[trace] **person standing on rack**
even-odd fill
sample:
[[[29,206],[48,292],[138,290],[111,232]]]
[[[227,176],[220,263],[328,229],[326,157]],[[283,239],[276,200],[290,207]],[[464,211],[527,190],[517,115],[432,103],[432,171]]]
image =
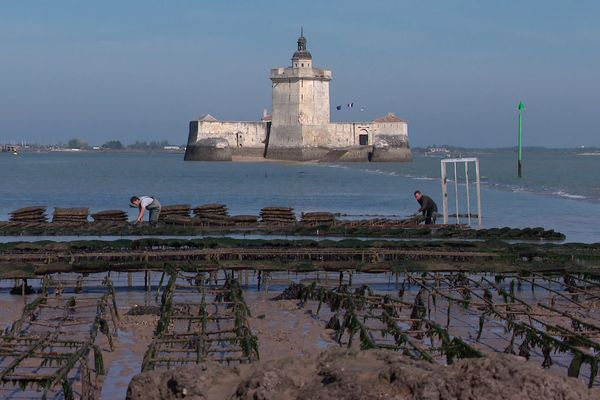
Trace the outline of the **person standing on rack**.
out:
[[[161,209],[161,205],[159,201],[155,198],[150,196],[132,196],[130,199],[130,206],[135,207],[139,209],[139,213],[134,223],[136,225],[142,222],[144,217],[145,211],[148,210],[149,214],[149,221],[151,225],[156,225],[158,221]]]
[[[416,214],[421,213],[425,218],[425,224],[435,224],[437,217],[438,209],[436,203],[428,196],[423,194],[418,190],[413,193],[415,197],[420,206],[420,207]]]

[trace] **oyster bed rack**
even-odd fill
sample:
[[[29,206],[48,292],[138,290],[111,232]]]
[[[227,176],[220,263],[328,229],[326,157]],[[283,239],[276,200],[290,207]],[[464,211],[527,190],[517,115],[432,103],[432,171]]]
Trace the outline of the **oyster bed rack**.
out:
[[[163,290],[161,302],[161,312],[153,340],[144,356],[142,371],[157,369],[167,369],[180,365],[201,363],[207,361],[214,361],[228,365],[234,363],[248,363],[259,359],[257,338],[250,330],[247,319],[251,315],[243,297],[243,293],[238,281],[224,271],[208,273],[188,273],[172,270],[168,272],[169,280]]]
[[[29,399],[37,398],[46,399],[58,398],[65,399],[96,399],[99,389],[99,378],[105,373],[102,352],[102,347],[97,333],[104,333],[111,351],[113,346],[113,338],[117,333],[118,312],[115,301],[115,291],[109,276],[100,280],[88,278],[79,275],[74,278],[59,279],[48,276],[44,278],[40,295],[25,306],[21,316],[0,337],[0,398],[13,398],[20,395]],[[101,288],[100,293],[82,293],[87,285]]]
[[[310,300],[318,301],[316,315],[321,312],[323,305],[329,306],[331,314],[327,327],[334,330],[334,338],[340,345],[357,346],[363,349],[384,348],[400,351],[416,359],[450,364],[457,358],[483,357],[486,352],[502,352],[514,354],[539,362],[542,367],[564,370],[570,376],[586,379],[590,387],[598,384],[598,367],[600,359],[600,283],[585,276],[565,273],[561,275],[523,274],[500,274],[490,275],[478,274],[421,272],[401,274],[405,277],[398,285],[398,294],[378,294],[365,285],[352,289],[345,285],[329,288],[314,284],[289,289],[294,297],[301,300],[301,305]]]

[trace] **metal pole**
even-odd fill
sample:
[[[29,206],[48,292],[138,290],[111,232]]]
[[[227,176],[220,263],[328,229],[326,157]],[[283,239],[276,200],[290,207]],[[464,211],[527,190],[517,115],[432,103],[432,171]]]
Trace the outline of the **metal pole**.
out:
[[[443,206],[443,212],[444,224],[448,224],[448,195],[447,186],[446,167],[446,163],[443,161],[441,161],[441,176],[442,184]]]
[[[457,171],[457,162],[455,161],[453,162],[454,166],[455,193],[456,213],[456,224],[460,224],[459,215],[459,209],[458,190]]]
[[[522,176],[522,110],[524,110],[525,106],[523,102],[520,102],[518,105],[519,114],[518,119],[518,177],[521,178]]]
[[[519,125],[518,130],[518,177],[521,178],[522,176],[522,115],[519,111],[518,121]]]
[[[465,174],[466,186],[467,206],[467,210],[468,224],[471,225],[471,221],[470,202],[470,193],[469,184],[468,165],[469,161],[465,161],[464,165],[465,167]]]
[[[476,176],[477,197],[478,217],[478,222],[481,227],[482,224],[482,219],[481,200],[480,179],[480,175],[479,160],[477,159],[475,160]]]

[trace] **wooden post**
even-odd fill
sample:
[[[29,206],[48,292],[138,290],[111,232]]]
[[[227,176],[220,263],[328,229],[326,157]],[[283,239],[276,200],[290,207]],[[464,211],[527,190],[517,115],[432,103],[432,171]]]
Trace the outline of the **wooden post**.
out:
[[[257,284],[257,291],[260,292],[262,276],[262,270],[260,270],[258,271]]]
[[[89,375],[87,362],[88,356],[87,356],[81,360],[81,370],[80,374],[81,386],[82,398],[87,398],[87,397],[90,393],[90,389],[89,385],[90,385]]]
[[[128,272],[127,278],[128,282],[128,286],[130,289],[133,285],[132,284],[132,273],[130,272]]]
[[[267,294],[268,294],[269,288],[269,277],[270,273],[269,272],[265,272],[264,280],[265,292]]]
[[[456,215],[456,223],[458,224],[460,223],[459,216],[459,208],[458,189],[457,169],[457,165],[456,161],[452,164],[454,164],[454,169],[455,195]]]
[[[467,204],[467,215],[468,223],[470,226],[471,222],[470,199],[470,197],[469,178],[468,167],[468,161],[464,161],[465,173],[466,188]]]
[[[446,167],[446,163],[442,161],[441,164],[441,176],[442,184],[443,206],[443,210],[444,224],[448,224],[448,193],[447,184]]]
[[[481,227],[482,224],[482,219],[481,200],[480,179],[480,175],[479,160],[477,159],[475,160],[476,176],[477,197],[478,209],[478,222]]]

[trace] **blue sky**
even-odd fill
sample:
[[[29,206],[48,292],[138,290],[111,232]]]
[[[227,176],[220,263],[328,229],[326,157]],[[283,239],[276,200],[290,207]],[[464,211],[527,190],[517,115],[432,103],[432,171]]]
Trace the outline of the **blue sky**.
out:
[[[316,66],[332,69],[331,96],[333,120],[371,120],[391,111],[408,120],[411,145],[446,144],[468,146],[510,146],[516,143],[516,106],[520,100],[526,102],[524,145],[569,146],[600,145],[600,23],[600,1],[450,1],[234,1],[212,2],[190,1],[40,1],[4,0],[0,2],[0,142],[25,140],[49,144],[77,137],[96,145],[115,138],[129,144],[137,140],[168,140],[173,143],[186,143],[188,121],[208,112],[222,120],[257,120],[271,103],[270,67],[288,66],[302,25]],[[354,102],[355,108],[336,111],[334,106]]]

